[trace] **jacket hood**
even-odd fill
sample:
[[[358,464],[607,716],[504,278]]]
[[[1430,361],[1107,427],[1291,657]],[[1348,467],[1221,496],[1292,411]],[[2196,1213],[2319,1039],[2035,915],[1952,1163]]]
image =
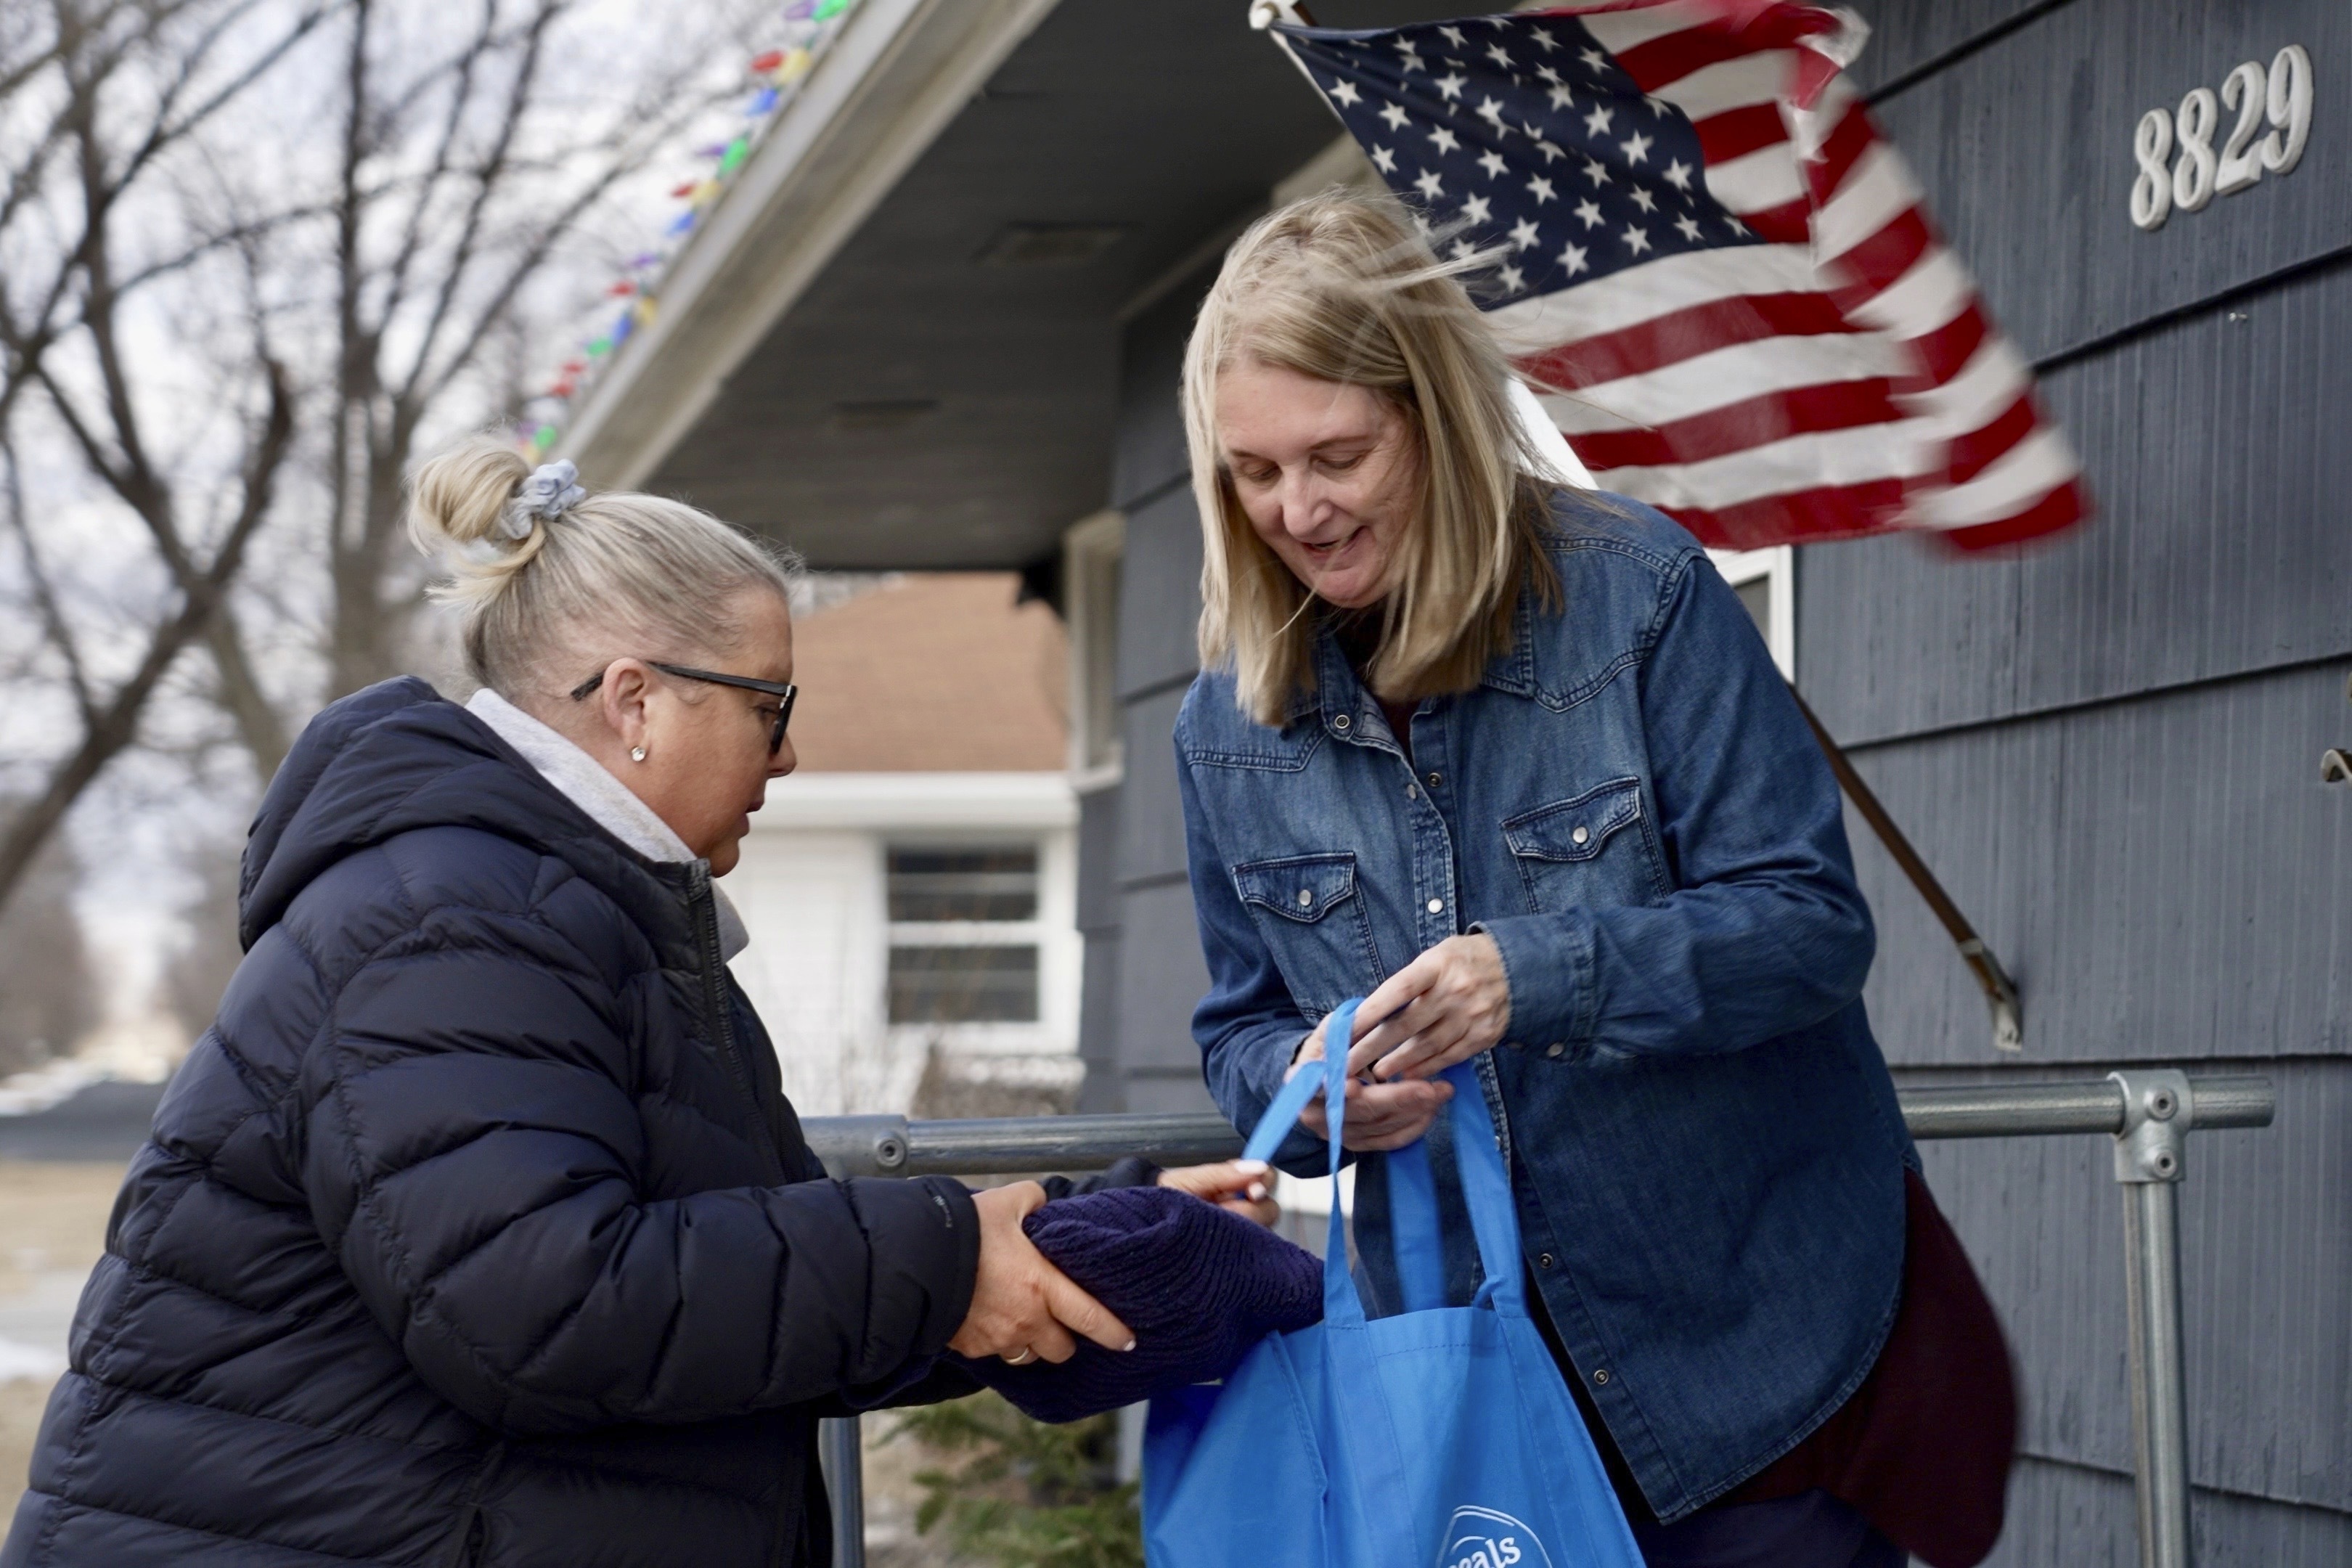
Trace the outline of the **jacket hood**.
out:
[[[697,875],[695,867],[649,862],[612,837],[477,718],[410,676],[372,686],[330,705],[306,726],[266,792],[245,849],[240,886],[240,942],[247,948],[278,920],[303,889],[336,861],[405,832],[435,826],[462,826],[488,832],[561,860],[631,911],[656,942],[691,940],[691,921],[683,895]]]

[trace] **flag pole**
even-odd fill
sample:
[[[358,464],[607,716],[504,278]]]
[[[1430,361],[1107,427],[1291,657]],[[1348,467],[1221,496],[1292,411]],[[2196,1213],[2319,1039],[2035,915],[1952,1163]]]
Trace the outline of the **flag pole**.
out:
[[[1248,13],[1250,26],[1262,32],[1276,23],[1310,27],[1317,25],[1305,5],[1297,0],[1252,0]]]
[[[1949,934],[1986,995],[1992,1016],[1994,1047],[2006,1054],[2022,1050],[2021,1005],[2015,986],[1992,950],[1979,935],[1792,683],[1789,689],[1844,792]]]

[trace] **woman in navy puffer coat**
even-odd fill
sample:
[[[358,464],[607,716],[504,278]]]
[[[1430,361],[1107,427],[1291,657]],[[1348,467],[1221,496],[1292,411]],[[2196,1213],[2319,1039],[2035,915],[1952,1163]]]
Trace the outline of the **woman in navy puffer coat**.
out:
[[[768,776],[789,770],[790,634],[782,568],[711,518],[644,497],[582,498],[568,479],[481,445],[427,467],[416,500],[427,532],[478,544],[458,564],[469,657],[487,691],[462,709],[415,680],[388,681],[337,703],[312,721],[266,795],[244,861],[242,934],[249,951],[127,1175],[0,1566],[163,1564],[822,1564],[830,1539],[812,1440],[819,1415],[968,1392],[968,1378],[932,1367],[940,1350],[1062,1360],[1073,1328],[1119,1349],[1127,1331],[1027,1246],[1019,1218],[1044,1198],[1032,1183],[973,1195],[950,1180],[828,1182],[782,1095],[772,1049],[724,967],[734,921],[710,877],[730,868]]]

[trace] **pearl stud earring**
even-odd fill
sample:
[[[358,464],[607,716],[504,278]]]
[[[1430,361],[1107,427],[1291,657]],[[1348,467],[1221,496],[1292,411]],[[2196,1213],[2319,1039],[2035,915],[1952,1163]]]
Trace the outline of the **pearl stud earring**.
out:
[[[632,747],[630,753],[634,761],[641,763],[646,759],[646,750],[643,745]]]

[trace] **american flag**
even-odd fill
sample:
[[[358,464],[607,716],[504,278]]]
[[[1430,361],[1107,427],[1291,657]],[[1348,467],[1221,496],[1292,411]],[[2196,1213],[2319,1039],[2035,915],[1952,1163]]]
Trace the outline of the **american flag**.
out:
[[[1862,42],[1853,16],[1767,0],[1637,2],[1353,32],[1283,25],[1274,29],[1394,191],[1454,255],[1508,251],[1472,284],[1491,324],[1599,485],[1658,506],[1714,547],[1743,549],[1905,529],[1929,531],[1961,549],[2011,543],[2063,528],[2089,512],[2075,454],[2037,405],[2030,366],[1990,321],[1968,272],[1932,228],[1916,183],[1839,69]]]

